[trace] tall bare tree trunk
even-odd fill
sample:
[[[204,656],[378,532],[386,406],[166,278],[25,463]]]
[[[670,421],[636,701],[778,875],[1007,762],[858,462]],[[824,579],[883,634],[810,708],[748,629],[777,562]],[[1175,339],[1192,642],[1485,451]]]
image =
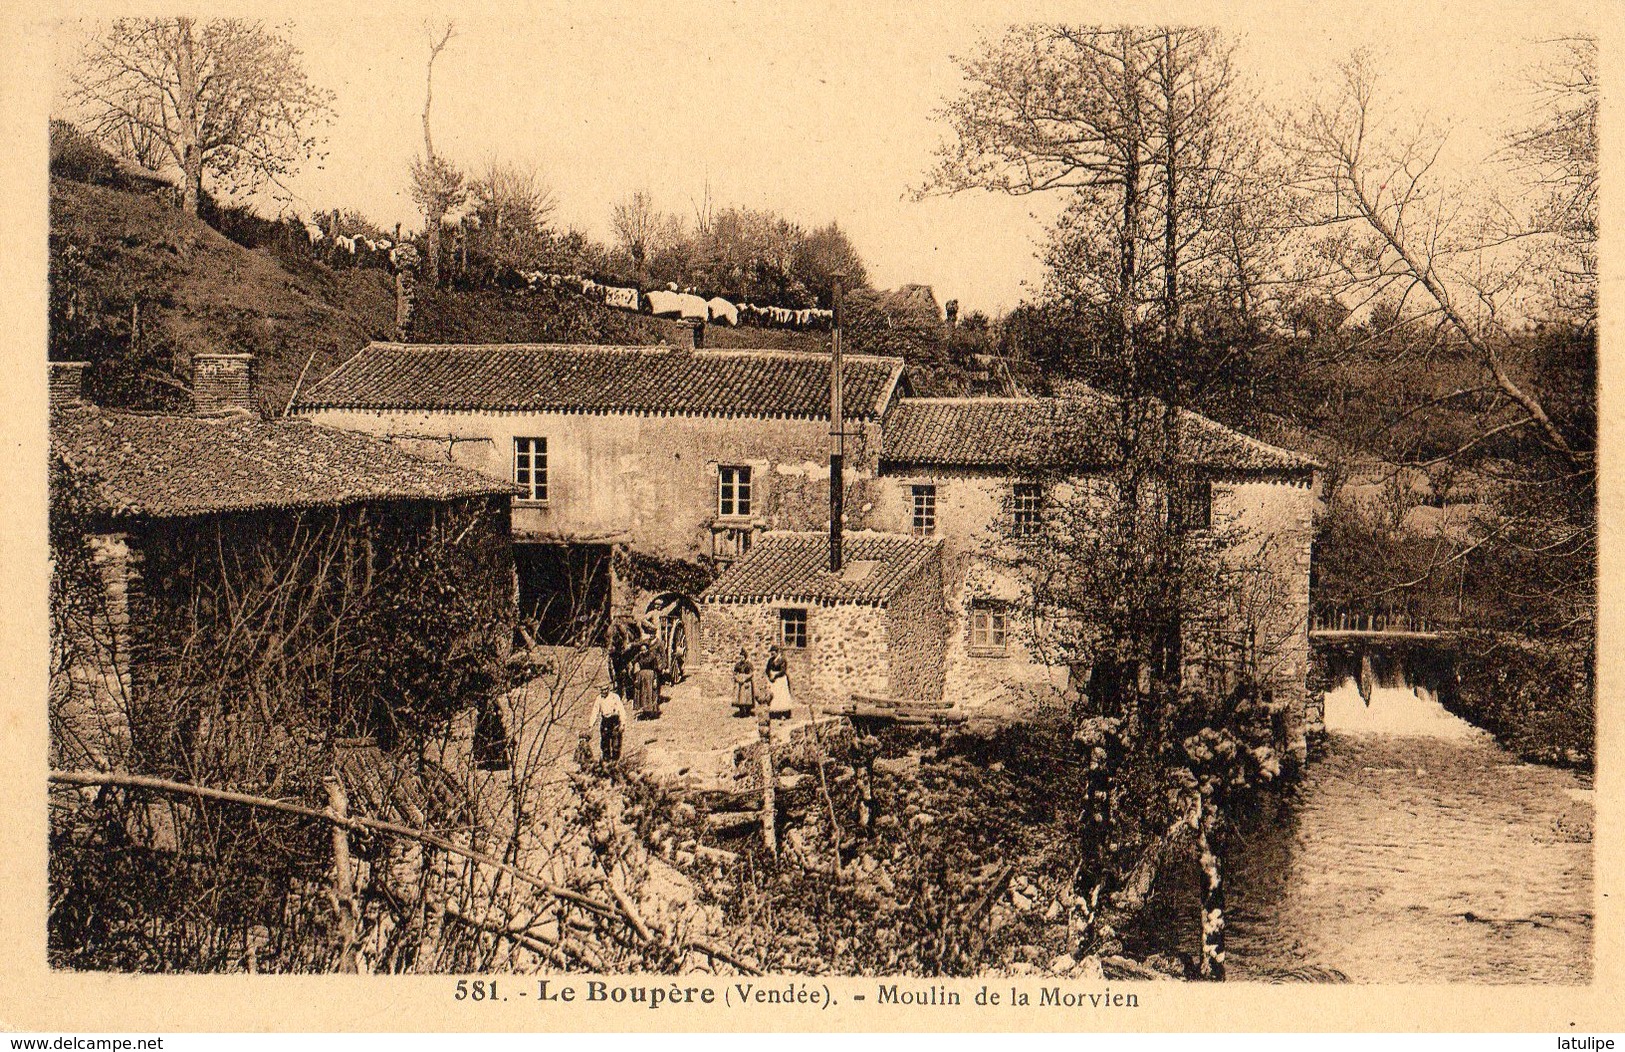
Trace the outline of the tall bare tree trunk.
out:
[[[761,708],[758,713],[758,724],[760,743],[760,763],[762,782],[762,800],[761,823],[763,843],[770,854],[776,854],[777,847],[776,828],[776,777],[772,754],[771,723],[770,708]]]
[[[330,775],[323,780],[329,799],[329,811],[335,820],[331,832],[333,860],[333,900],[336,912],[339,971],[353,974],[359,970],[357,958],[360,920],[351,863],[348,830],[343,823],[348,817],[348,797],[338,778]]]
[[[183,204],[187,211],[195,215],[199,213],[201,204],[202,152],[198,80],[192,18],[178,18],[177,23],[176,58],[179,120],[180,159],[183,172]]]
[[[1165,67],[1163,75],[1166,126],[1164,130],[1164,196],[1163,267],[1164,271],[1163,308],[1164,317],[1163,336],[1164,370],[1172,370],[1180,311],[1179,288],[1179,182],[1178,149],[1180,137],[1176,108],[1178,104],[1174,82],[1174,60],[1171,41],[1165,33],[1163,42]],[[1167,392],[1177,398],[1182,393],[1175,389]]]
[[[1119,30],[1122,61],[1124,120],[1122,139],[1123,228],[1120,247],[1117,325],[1123,359],[1127,394],[1136,394],[1140,380],[1138,354],[1135,338],[1135,312],[1134,295],[1138,274],[1137,241],[1142,205],[1140,190],[1143,138],[1143,127],[1140,117],[1142,84],[1135,60],[1136,46],[1129,29]]]
[[[427,65],[425,105],[422,118],[425,146],[425,159],[428,173],[432,179],[438,179],[439,172],[432,141],[431,122],[433,64],[452,36],[455,27],[448,23],[440,40],[432,46]],[[428,266],[427,273],[430,288],[438,288],[440,281],[441,226],[444,218],[444,206],[437,200],[431,200],[426,213]]]

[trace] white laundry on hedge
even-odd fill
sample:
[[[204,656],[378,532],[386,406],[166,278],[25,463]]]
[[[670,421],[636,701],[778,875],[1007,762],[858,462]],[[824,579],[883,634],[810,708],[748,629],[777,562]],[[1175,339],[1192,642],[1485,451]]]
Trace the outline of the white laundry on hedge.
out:
[[[716,322],[723,322],[730,326],[737,326],[739,322],[739,309],[729,301],[720,297],[714,297],[707,302],[709,320]]]
[[[649,312],[654,315],[681,315],[683,311],[683,305],[684,296],[674,292],[663,290],[652,290],[646,294],[649,302]]]
[[[605,297],[605,303],[609,306],[634,311],[638,309],[639,301],[639,290],[634,288],[606,286]]]

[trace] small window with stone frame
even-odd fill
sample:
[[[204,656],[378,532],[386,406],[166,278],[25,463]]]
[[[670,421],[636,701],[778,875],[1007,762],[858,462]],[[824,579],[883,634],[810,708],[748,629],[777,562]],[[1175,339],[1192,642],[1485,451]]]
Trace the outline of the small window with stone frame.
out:
[[[1043,507],[1043,487],[1037,483],[1017,483],[1013,486],[1012,497],[1012,519],[1013,531],[1017,537],[1028,538],[1035,537],[1041,532]]]
[[[747,465],[720,465],[718,469],[718,515],[724,518],[748,518],[752,513],[753,491],[752,468]]]
[[[807,648],[808,630],[808,611],[804,608],[780,608],[780,645],[787,649],[803,649]]]
[[[1005,604],[989,600],[974,600],[971,607],[970,646],[973,652],[988,653],[1005,653],[1008,647],[1008,609]]]
[[[1176,533],[1196,532],[1210,530],[1213,524],[1213,488],[1211,480],[1197,479],[1179,484],[1176,496],[1169,509],[1170,525]]]
[[[525,502],[544,503],[548,502],[548,456],[547,439],[542,437],[515,437],[514,442],[514,480],[522,490],[518,499]]]
[[[911,486],[911,532],[916,536],[927,537],[935,535],[937,519],[937,487],[933,484],[917,484]]]

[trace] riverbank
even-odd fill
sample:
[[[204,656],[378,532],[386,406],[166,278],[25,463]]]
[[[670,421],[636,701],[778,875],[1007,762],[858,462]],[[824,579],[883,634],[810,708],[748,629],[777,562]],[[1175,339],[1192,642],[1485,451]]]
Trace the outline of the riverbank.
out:
[[[1455,690],[1442,692],[1440,700],[1448,710],[1492,734],[1501,745],[1525,761],[1591,772],[1595,761],[1595,707],[1588,655],[1565,643],[1553,643],[1511,633],[1480,633],[1459,637],[1457,665],[1459,680]]]

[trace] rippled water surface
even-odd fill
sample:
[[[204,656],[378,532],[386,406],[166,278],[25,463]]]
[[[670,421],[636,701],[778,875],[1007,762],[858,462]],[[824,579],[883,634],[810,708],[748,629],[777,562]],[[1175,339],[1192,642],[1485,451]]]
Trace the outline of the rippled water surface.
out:
[[[1333,970],[1356,982],[1585,983],[1591,976],[1592,910],[1591,792],[1572,772],[1521,763],[1484,733],[1445,712],[1431,697],[1402,688],[1378,688],[1367,707],[1350,684],[1327,697],[1328,739],[1308,769],[1296,797],[1274,826],[1252,834],[1233,860],[1228,947],[1236,978]]]

